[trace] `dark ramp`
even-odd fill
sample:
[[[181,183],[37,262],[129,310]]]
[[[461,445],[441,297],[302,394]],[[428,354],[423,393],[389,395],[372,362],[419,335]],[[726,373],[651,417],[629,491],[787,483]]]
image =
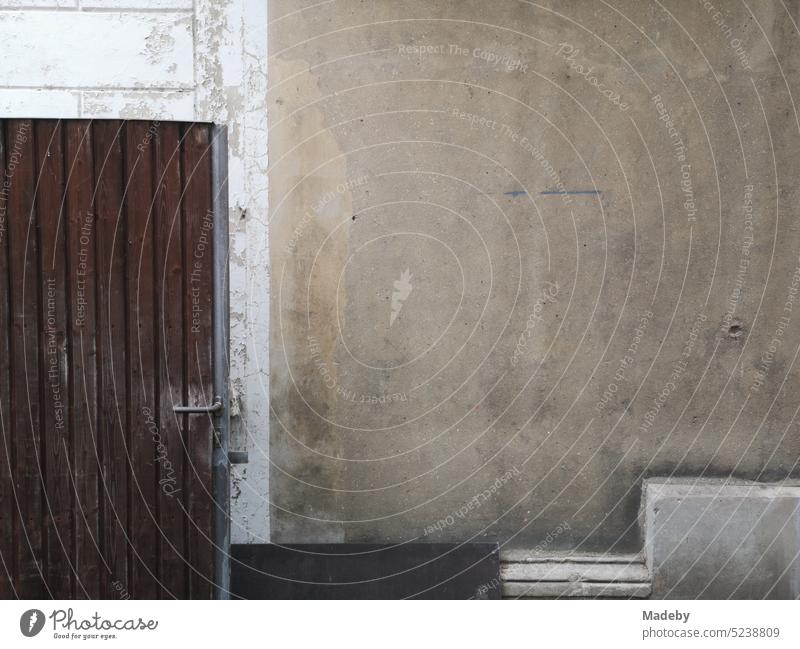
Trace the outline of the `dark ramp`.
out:
[[[231,582],[232,596],[245,599],[400,599],[407,598],[430,599],[500,599],[498,549],[496,544],[449,544],[437,543],[388,546],[365,544],[317,544],[284,546],[268,545],[232,545],[232,569]]]

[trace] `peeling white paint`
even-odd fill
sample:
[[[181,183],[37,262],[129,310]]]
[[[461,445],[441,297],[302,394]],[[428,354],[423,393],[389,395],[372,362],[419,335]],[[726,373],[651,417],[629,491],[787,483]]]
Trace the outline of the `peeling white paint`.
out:
[[[163,91],[156,93],[145,91],[121,91],[117,92],[101,91],[83,91],[82,96],[82,108],[83,116],[90,116],[94,118],[156,119],[190,121],[194,120],[194,111],[195,95],[193,90],[182,90],[180,91]]]
[[[268,448],[269,394],[268,378],[269,294],[267,211],[267,112],[266,101],[267,79],[267,14],[266,3],[255,0],[197,0],[196,44],[197,106],[198,119],[227,123],[229,127],[230,277],[231,305],[231,380],[238,396],[239,417],[232,420],[233,450],[247,450],[249,464],[233,467],[236,489],[232,491],[232,543],[263,543],[269,540]]]

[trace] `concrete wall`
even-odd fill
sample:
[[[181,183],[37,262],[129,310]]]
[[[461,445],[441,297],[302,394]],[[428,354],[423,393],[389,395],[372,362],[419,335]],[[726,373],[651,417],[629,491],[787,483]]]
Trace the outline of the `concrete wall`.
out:
[[[371,1],[270,0],[270,213],[272,285],[271,353],[273,538],[281,542],[499,539],[509,547],[622,552],[641,548],[637,517],[643,479],[652,476],[697,476],[778,481],[798,476],[797,390],[800,343],[800,229],[797,222],[800,123],[797,112],[800,3],[772,1],[742,4],[677,0],[661,2]]]
[[[233,467],[233,542],[263,542],[269,538],[267,441],[268,435],[267,346],[268,311],[266,97],[266,4],[258,0],[1,0],[0,5],[0,40],[3,44],[3,64],[0,70],[0,117],[119,118],[216,122],[228,125],[231,253],[231,377],[235,393],[232,450],[248,450],[251,463]]]

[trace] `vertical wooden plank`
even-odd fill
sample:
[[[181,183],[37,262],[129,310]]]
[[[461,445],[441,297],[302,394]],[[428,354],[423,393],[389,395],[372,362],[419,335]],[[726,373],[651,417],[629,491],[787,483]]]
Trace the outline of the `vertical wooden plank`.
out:
[[[128,409],[126,385],[126,289],[125,258],[127,250],[123,198],[124,191],[122,142],[123,122],[102,120],[93,123],[93,136],[96,188],[95,202],[97,233],[97,286],[98,294],[97,334],[99,361],[99,436],[102,453],[101,475],[102,535],[106,572],[101,580],[101,597],[114,598],[129,592],[128,573],[129,550],[127,537],[128,529],[128,493],[129,453],[126,424]]]
[[[34,202],[35,169],[32,124],[30,120],[9,120],[6,147],[6,181],[10,187],[8,203],[8,230],[10,257],[10,291],[12,327],[10,356],[11,370],[11,414],[14,449],[12,460],[12,472],[19,522],[15,527],[14,542],[17,554],[16,588],[18,596],[24,598],[39,598],[47,595],[42,563],[42,482],[39,387],[38,328],[39,323],[38,248]]]
[[[185,562],[185,528],[189,524],[184,515],[184,450],[182,432],[186,417],[176,415],[172,407],[183,403],[183,294],[183,233],[181,211],[180,129],[177,123],[162,123],[155,138],[157,191],[156,214],[156,288],[158,335],[159,394],[160,406],[157,454],[159,476],[160,528],[162,536],[161,575],[162,597],[187,598],[186,586],[188,571]]]
[[[39,120],[35,125],[38,178],[37,204],[41,249],[40,269],[42,302],[40,315],[41,327],[42,427],[45,473],[47,477],[45,491],[45,552],[47,569],[46,578],[53,597],[60,599],[71,598],[73,590],[73,491],[70,475],[71,448],[69,422],[70,401],[69,396],[67,342],[68,321],[66,293],[65,230],[64,192],[65,184],[63,140],[64,130],[61,121]]]
[[[128,122],[124,150],[125,161],[127,232],[127,296],[129,304],[127,336],[130,448],[133,467],[131,477],[129,535],[132,543],[131,572],[131,596],[140,599],[156,599],[158,592],[159,544],[157,530],[155,446],[153,434],[157,429],[157,402],[155,396],[155,382],[156,370],[154,366],[155,326],[153,243],[154,243],[152,210],[154,191],[152,184],[154,149],[148,123]]]
[[[185,296],[186,329],[187,399],[189,404],[211,404],[213,400],[212,347],[212,281],[213,263],[212,248],[213,226],[211,175],[210,128],[206,125],[191,125],[183,139],[183,200],[186,268],[188,289]],[[189,455],[187,470],[187,489],[191,521],[189,529],[190,596],[195,599],[211,597],[213,581],[212,515],[213,511],[211,464],[213,426],[210,415],[189,416],[186,434],[186,443]]]
[[[11,394],[10,331],[11,327],[10,308],[8,218],[8,201],[10,189],[10,182],[6,175],[6,122],[0,119],[0,168],[2,172],[0,188],[0,532],[0,599],[8,599],[16,596],[14,585],[14,573],[15,559],[13,545],[15,533],[16,518],[13,489],[11,476],[13,439],[11,425]]]
[[[73,478],[76,497],[75,518],[76,568],[77,582],[76,595],[97,598],[99,593],[101,559],[99,513],[99,478],[100,452],[97,435],[96,317],[95,247],[96,231],[93,197],[94,189],[90,121],[68,121],[66,125],[66,151],[67,187],[66,191],[68,290],[70,298],[70,362],[71,422],[73,434]]]

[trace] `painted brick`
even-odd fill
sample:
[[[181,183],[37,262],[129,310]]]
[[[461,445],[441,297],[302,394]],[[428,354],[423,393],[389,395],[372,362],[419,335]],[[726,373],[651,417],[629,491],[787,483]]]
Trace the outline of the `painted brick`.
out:
[[[83,0],[81,4],[83,9],[149,9],[153,10],[166,9],[178,9],[193,10],[193,0]]]
[[[77,8],[77,0],[3,0],[1,4],[0,9],[6,9],[11,8],[15,9],[34,8]]]
[[[79,88],[105,87],[110,88],[177,88],[193,86],[192,17],[180,14],[96,12],[0,11],[0,41],[4,46],[3,64],[0,74],[0,86]]]
[[[100,119],[148,119],[190,121],[194,121],[194,104],[195,94],[193,90],[168,91],[83,91],[82,116]]]
[[[0,115],[5,118],[79,118],[79,93],[74,91],[60,90],[30,90],[0,89]]]

